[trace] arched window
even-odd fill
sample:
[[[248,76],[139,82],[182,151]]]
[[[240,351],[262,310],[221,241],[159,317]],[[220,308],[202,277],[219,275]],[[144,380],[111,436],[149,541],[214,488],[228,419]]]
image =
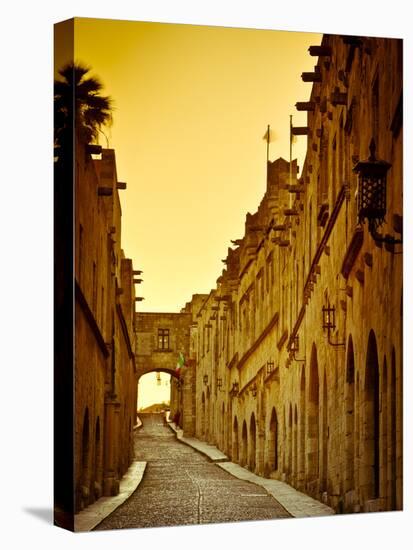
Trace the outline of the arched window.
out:
[[[367,350],[364,389],[364,423],[365,425],[363,447],[363,458],[364,470],[362,473],[362,478],[363,500],[378,498],[379,494],[380,457],[379,448],[380,441],[379,410],[379,369],[376,339],[374,332],[370,331]]]

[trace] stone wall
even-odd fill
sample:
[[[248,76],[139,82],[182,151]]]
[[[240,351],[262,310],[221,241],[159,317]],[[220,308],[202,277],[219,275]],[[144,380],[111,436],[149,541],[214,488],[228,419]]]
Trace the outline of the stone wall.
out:
[[[196,414],[196,436],[218,446],[234,460],[260,474],[281,479],[331,505],[339,512],[402,509],[402,244],[379,244],[357,216],[358,178],[353,169],[357,162],[368,157],[371,138],[375,138],[377,156],[391,164],[387,177],[387,210],[381,232],[400,238],[402,219],[402,49],[401,40],[324,36],[320,48],[310,48],[310,54],[315,56],[315,73],[303,74],[303,80],[313,81],[309,102],[298,103],[296,108],[308,110],[308,124],[301,132],[307,140],[307,155],[299,179],[296,166],[280,158],[269,164],[267,190],[256,212],[246,216],[245,233],[228,252],[225,269],[197,315]],[[335,323],[329,332],[323,328],[323,309],[327,307],[334,309]]]
[[[137,381],[134,352],[134,311],[135,297],[132,262],[125,257],[121,247],[121,211],[118,188],[114,150],[103,149],[99,158],[93,159],[87,151],[87,146],[77,142],[75,189],[75,395],[75,510],[79,511],[101,496],[117,494],[120,479],[127,469],[133,457],[132,440],[133,427],[136,419],[136,393]]]

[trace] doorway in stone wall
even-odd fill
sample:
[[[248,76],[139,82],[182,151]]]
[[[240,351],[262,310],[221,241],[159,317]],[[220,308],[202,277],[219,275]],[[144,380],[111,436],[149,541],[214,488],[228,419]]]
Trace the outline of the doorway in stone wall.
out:
[[[318,493],[319,463],[319,378],[318,369],[317,352],[315,344],[313,343],[311,355],[309,379],[307,422],[308,429],[307,434],[307,457],[308,479],[308,488],[311,493],[315,495]]]
[[[255,471],[256,463],[256,422],[254,413],[252,413],[250,421],[250,438],[249,436],[250,441],[249,458],[248,463],[250,471]]]
[[[234,462],[238,462],[239,460],[239,447],[238,426],[238,421],[236,416],[234,417],[233,428],[232,449],[232,458]]]
[[[369,335],[366,360],[366,364],[364,388],[364,427],[363,450],[363,461],[364,466],[362,474],[363,501],[378,498],[380,493],[380,454],[379,450],[380,440],[380,428],[379,389],[379,368],[376,338],[373,330],[371,330]]]
[[[268,437],[268,467],[269,473],[274,472],[278,470],[278,422],[277,415],[275,407],[272,408]]]
[[[245,420],[243,421],[242,430],[242,438],[241,457],[240,463],[242,466],[246,466],[248,461],[248,444],[247,425]]]

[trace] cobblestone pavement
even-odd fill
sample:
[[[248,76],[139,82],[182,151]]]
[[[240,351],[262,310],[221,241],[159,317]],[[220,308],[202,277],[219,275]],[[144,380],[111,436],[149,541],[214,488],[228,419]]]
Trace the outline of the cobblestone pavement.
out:
[[[135,434],[135,459],[148,462],[142,482],[129,499],[97,526],[94,530],[182,525],[269,519],[291,517],[279,503],[262,488],[250,483],[235,478],[194,450],[176,440],[175,436],[163,422],[162,416],[157,414],[142,414],[143,427]]]

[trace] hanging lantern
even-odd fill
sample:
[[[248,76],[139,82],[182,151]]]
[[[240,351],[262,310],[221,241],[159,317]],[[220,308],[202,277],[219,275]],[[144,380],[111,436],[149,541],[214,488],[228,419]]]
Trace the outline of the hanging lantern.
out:
[[[329,330],[334,330],[336,326],[335,323],[335,308],[334,306],[330,307],[329,303],[327,306],[323,306],[322,310],[323,318],[323,329],[326,330],[331,331]]]
[[[161,376],[160,372],[156,372],[156,379],[158,387],[160,384],[161,386]]]
[[[353,169],[358,175],[358,192],[357,194],[358,218],[359,223],[363,223],[366,218],[368,220],[369,230],[375,232],[384,221],[386,213],[386,185],[387,173],[392,164],[385,161],[377,159],[375,154],[376,148],[374,139],[372,139],[369,147],[370,155],[367,160],[357,162]]]

